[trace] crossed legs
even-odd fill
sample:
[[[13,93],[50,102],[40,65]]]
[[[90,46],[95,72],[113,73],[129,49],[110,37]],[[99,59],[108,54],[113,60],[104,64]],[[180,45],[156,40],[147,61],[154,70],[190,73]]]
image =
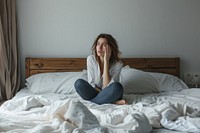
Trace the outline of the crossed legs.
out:
[[[123,88],[121,84],[119,82],[115,82],[111,84],[107,87],[103,89],[103,90],[99,92],[92,87],[88,82],[82,79],[78,79],[75,83],[75,88],[77,92],[83,99],[88,100],[95,103],[100,104],[111,103],[120,104],[126,104],[126,101],[122,99],[121,99],[123,95]]]

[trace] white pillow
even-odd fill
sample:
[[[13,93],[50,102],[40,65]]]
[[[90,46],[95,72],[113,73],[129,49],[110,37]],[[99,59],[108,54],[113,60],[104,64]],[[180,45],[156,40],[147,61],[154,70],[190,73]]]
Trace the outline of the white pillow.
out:
[[[120,81],[122,85],[124,88],[124,94],[140,94],[151,93],[160,92],[173,91],[177,91],[185,89],[188,89],[188,86],[180,79],[179,78],[172,75],[161,73],[145,72],[137,69],[131,68],[129,68],[125,67],[127,68],[122,68],[122,70],[120,76]]]
[[[74,93],[76,92],[74,86],[75,81],[80,78],[87,80],[87,71],[85,70],[81,72],[58,72],[46,73],[36,74],[31,76],[26,79],[26,85],[29,90],[33,93],[39,94],[46,93],[56,93],[69,94]]]
[[[123,68],[122,68],[120,76],[120,82],[122,85],[124,89],[124,94],[131,94],[140,93],[138,94],[150,93],[157,92],[157,88],[156,83],[152,77],[147,73],[143,71],[131,68],[125,67]]]
[[[155,79],[153,80],[157,82],[156,83],[158,86],[157,90],[160,92],[173,91],[179,91],[185,89],[189,89],[189,87],[179,78],[175,76],[169,74],[159,73],[151,72],[147,72]]]

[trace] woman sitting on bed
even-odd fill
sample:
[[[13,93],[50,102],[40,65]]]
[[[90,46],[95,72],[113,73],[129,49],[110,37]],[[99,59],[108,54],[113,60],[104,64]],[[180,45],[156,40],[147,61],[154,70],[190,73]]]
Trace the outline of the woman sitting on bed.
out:
[[[88,56],[87,59],[87,66],[88,82],[82,79],[78,79],[75,83],[75,88],[78,94],[84,99],[99,104],[114,103],[120,105],[126,104],[126,101],[122,99],[123,93],[123,88],[121,84],[119,82],[119,77],[123,64],[119,58],[120,52],[118,48],[117,41],[109,34],[101,34],[99,35],[98,35],[93,44],[91,49],[92,49],[93,54]]]

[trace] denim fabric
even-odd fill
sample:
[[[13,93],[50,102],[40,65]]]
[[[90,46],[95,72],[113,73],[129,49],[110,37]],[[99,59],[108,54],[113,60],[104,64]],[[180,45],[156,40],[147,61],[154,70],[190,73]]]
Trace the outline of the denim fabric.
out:
[[[77,92],[83,99],[88,100],[95,103],[100,104],[112,103],[122,98],[123,94],[123,89],[122,85],[118,82],[115,82],[111,84],[107,87],[103,89],[103,90],[99,92],[92,87],[88,82],[82,79],[78,79],[75,83],[75,85],[74,85]]]

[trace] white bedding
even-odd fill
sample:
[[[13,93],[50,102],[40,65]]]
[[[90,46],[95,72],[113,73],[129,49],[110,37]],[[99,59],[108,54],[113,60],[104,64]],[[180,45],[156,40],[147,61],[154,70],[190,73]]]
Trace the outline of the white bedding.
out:
[[[129,132],[138,133],[147,133],[152,131],[156,133],[162,132],[166,132],[170,130],[186,132],[200,132],[200,89],[192,88],[194,89],[185,89],[181,91],[173,91],[150,94],[139,95],[128,94],[123,96],[129,101],[129,105],[118,105],[110,104],[98,105],[82,99],[75,93],[67,95],[65,94],[48,93],[44,94],[34,94],[30,92],[25,88],[20,91],[13,99],[6,102],[0,107],[0,132],[29,132],[34,133],[39,132],[43,133],[47,132],[51,133],[64,132],[62,133],[71,132],[76,133],[83,132],[92,133],[96,132],[115,133]]]

